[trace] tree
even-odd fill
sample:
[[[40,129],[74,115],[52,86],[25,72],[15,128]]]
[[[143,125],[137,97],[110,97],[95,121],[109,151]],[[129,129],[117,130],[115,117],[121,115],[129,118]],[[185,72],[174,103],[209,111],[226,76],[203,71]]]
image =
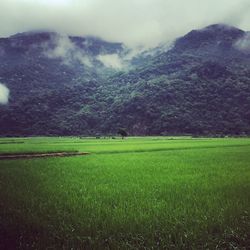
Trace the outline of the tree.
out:
[[[123,140],[125,136],[126,138],[128,135],[128,134],[125,129],[121,128],[119,128],[117,134],[121,135]]]

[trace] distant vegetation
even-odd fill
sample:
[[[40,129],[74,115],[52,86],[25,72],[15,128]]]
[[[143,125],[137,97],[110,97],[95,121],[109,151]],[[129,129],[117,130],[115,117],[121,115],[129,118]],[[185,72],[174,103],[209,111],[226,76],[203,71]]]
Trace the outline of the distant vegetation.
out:
[[[120,135],[121,135],[122,139],[123,139],[128,136],[128,134],[125,129],[121,128],[120,128],[117,133]]]
[[[128,67],[119,72],[111,68],[107,68],[94,58],[103,53],[110,54],[115,53],[121,57],[127,53],[120,44],[109,43],[93,38],[70,38],[75,47],[68,52],[69,62],[64,59],[47,55],[44,51],[44,42],[51,51],[55,46],[50,33],[32,34],[21,34],[17,36],[0,40],[0,47],[2,52],[0,58],[0,82],[4,83],[10,90],[9,105],[0,105],[0,135],[6,135],[101,135],[116,134],[119,127],[125,128],[130,135],[175,135],[182,134],[215,136],[228,135],[250,135],[250,62],[249,51],[244,51],[237,46],[246,33],[236,28],[219,25],[213,25],[205,29],[191,32],[176,41],[175,45],[167,52],[152,51],[150,55],[141,54],[129,62]],[[92,59],[93,67],[79,63],[79,58],[75,56],[80,52]]]

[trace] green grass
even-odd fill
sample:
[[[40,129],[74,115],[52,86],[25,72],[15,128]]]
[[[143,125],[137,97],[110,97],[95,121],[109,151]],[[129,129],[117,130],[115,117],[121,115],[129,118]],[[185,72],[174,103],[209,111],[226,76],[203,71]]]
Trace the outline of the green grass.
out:
[[[124,140],[106,140],[70,138],[19,138],[14,140],[20,143],[14,144],[12,139],[0,139],[0,153],[71,151],[90,152],[90,155],[74,157],[0,161],[0,238],[0,248],[8,247],[26,249],[139,249],[216,249],[235,249],[247,249],[250,245],[250,215],[250,139],[206,139],[151,137],[148,138],[131,138]]]

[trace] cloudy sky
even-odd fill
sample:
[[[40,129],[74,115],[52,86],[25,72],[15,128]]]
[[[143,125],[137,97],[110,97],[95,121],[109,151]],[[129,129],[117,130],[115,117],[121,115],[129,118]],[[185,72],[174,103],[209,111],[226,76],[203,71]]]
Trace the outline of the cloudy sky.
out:
[[[94,35],[110,41],[120,41],[129,46],[139,46],[141,45],[151,47],[165,41],[170,41],[184,34],[192,29],[200,28],[210,24],[219,23],[224,23],[236,26],[245,30],[250,30],[250,0],[0,0],[0,36],[5,37],[18,32],[40,29],[48,29],[72,35]]]

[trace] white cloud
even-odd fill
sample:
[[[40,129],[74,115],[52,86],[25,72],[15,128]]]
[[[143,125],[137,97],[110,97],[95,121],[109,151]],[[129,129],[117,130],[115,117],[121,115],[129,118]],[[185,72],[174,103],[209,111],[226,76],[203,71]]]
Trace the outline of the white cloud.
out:
[[[235,46],[240,50],[244,52],[250,52],[250,33],[247,33],[244,37],[236,42]]]
[[[67,58],[69,55],[74,49],[74,45],[67,36],[66,36],[59,35],[54,38],[54,42],[55,42],[56,46],[52,51],[51,49],[48,53],[48,56],[54,58]]]
[[[192,29],[199,28],[216,23],[224,23],[234,25],[240,28],[250,30],[250,5],[249,0],[152,0],[53,0],[0,0],[0,36],[6,36],[11,34],[28,30],[39,29],[50,29],[60,32],[73,35],[90,35],[99,36],[106,40],[123,42],[127,45],[132,47],[141,45],[151,47],[156,45],[161,42],[172,40],[184,34]]]
[[[0,83],[0,104],[7,104],[9,99],[9,90],[4,84]]]
[[[73,60],[74,61],[77,61],[83,65],[88,66],[86,67],[91,67],[93,66],[91,61],[89,57],[83,53],[85,52],[81,50],[70,40],[70,38],[66,35],[60,35],[58,34],[54,36],[53,41],[55,47],[52,49],[47,46],[49,45],[45,43],[43,46],[44,48],[44,55],[48,57],[49,58],[58,58],[62,59],[62,62],[66,64],[71,64]]]
[[[101,62],[102,62],[105,67],[107,67],[115,69],[122,69],[124,65],[123,64],[122,60],[118,54],[103,54],[101,55],[100,55],[96,58]]]
[[[76,60],[81,63],[81,64],[86,66],[89,67],[93,67],[92,61],[91,60],[88,56],[84,55],[81,51],[75,51],[73,56],[75,60]]]

